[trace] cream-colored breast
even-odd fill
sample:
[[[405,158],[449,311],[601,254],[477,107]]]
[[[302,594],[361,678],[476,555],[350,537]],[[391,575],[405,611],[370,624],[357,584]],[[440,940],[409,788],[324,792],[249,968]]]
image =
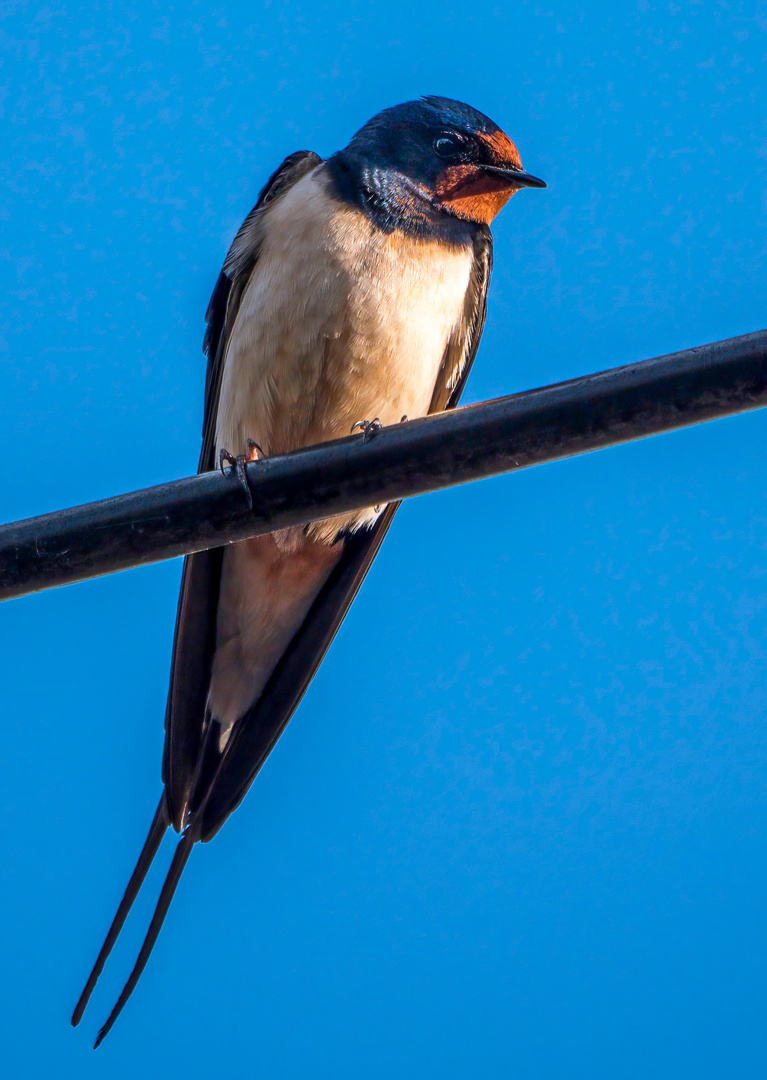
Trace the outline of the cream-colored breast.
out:
[[[227,350],[217,422],[217,446],[241,453],[248,438],[254,438],[269,455],[348,435],[354,422],[379,417],[383,424],[398,423],[404,414],[411,418],[427,414],[448,339],[462,316],[473,260],[472,250],[380,231],[359,212],[329,197],[322,165],[278,199],[268,213],[260,255],[244,294]]]

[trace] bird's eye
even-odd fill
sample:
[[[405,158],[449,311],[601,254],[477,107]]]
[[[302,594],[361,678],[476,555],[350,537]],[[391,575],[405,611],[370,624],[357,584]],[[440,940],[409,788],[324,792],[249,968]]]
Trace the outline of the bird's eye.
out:
[[[457,135],[448,132],[442,134],[435,140],[434,149],[438,156],[445,158],[449,158],[455,156],[461,148],[461,140]]]

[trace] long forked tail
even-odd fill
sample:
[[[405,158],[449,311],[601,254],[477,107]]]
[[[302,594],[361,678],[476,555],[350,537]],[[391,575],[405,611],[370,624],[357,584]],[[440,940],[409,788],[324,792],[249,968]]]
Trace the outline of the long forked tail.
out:
[[[111,1029],[132,993],[145,967],[160,931],[182,873],[194,845],[199,835],[187,830],[182,836],[178,844],[146,936],[135,965],[108,1019],[99,1032],[93,1049],[99,1046]]]
[[[142,851],[100,952],[71,1018],[72,1026],[77,1026],[81,1020],[93,990],[124,924],[134,901],[143,883],[167,829],[170,824],[165,797],[163,793]]]

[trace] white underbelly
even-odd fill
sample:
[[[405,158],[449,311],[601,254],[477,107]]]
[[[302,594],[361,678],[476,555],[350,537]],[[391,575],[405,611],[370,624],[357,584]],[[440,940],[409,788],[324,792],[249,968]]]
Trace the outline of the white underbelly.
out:
[[[217,422],[217,448],[241,453],[250,437],[270,455],[348,435],[354,422],[379,418],[384,425],[427,414],[449,337],[462,317],[473,260],[472,250],[381,232],[360,213],[328,197],[325,179],[321,169],[302,180],[270,209],[262,251],[243,297],[227,350]]]

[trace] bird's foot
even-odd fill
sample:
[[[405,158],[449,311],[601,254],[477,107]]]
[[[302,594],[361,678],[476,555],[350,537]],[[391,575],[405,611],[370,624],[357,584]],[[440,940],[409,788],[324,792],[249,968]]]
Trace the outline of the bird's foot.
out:
[[[249,507],[252,511],[253,507],[252,493],[247,480],[246,466],[248,462],[260,459],[265,459],[266,455],[258,443],[249,438],[246,443],[247,449],[246,453],[234,456],[227,449],[222,449],[219,454],[219,465],[222,475],[227,475],[223,465],[227,464],[236,468],[237,479],[245,492]]]
[[[351,428],[351,435],[359,428],[363,433],[363,441],[369,441],[377,431],[381,430],[383,426],[379,418],[377,417],[370,421],[361,420],[354,423]]]
[[[267,456],[259,444],[249,437],[246,442],[247,452],[247,461],[260,460],[265,460]]]

